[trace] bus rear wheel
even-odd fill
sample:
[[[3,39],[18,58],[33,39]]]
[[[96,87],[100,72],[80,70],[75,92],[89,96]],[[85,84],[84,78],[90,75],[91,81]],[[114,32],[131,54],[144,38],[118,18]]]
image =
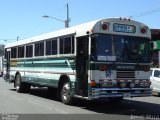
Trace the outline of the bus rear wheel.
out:
[[[19,74],[16,75],[15,85],[16,91],[20,93],[24,92],[28,92],[30,89],[30,85],[28,84],[23,83],[21,80],[21,75]]]
[[[61,99],[61,101],[65,104],[71,104],[73,100],[73,98],[71,96],[71,89],[70,82],[66,82],[62,85],[60,93]]]

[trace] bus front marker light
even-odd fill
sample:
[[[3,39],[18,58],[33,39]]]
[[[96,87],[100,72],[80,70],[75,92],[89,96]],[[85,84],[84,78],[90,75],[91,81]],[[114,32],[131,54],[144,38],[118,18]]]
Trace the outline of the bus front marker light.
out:
[[[101,29],[104,30],[108,30],[109,28],[109,23],[105,22],[102,22],[101,25]]]
[[[108,27],[107,24],[103,24],[102,27],[103,30],[107,30]]]
[[[120,87],[123,88],[127,85],[123,82],[121,84],[120,82]]]
[[[145,28],[141,28],[141,33],[144,34],[146,33],[146,29]]]
[[[86,31],[86,33],[88,36],[90,32],[88,31]]]

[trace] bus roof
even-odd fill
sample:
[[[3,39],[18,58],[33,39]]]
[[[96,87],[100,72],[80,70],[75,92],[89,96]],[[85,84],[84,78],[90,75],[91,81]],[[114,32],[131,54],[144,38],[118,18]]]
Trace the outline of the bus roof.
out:
[[[106,19],[101,19],[85,23],[71,27],[56,31],[41,35],[37,36],[22,40],[11,43],[5,46],[5,48],[8,48],[21,45],[32,43],[43,40],[45,40],[58,37],[65,36],[69,35],[74,34],[77,36],[75,37],[87,35],[86,32],[88,31],[94,33],[99,32],[97,31],[101,28],[99,26],[103,21],[108,22],[118,23],[118,21],[122,18],[108,18]],[[135,24],[138,25],[144,26],[148,27],[146,25],[136,21],[130,20],[121,20],[121,23],[124,24],[135,25]]]

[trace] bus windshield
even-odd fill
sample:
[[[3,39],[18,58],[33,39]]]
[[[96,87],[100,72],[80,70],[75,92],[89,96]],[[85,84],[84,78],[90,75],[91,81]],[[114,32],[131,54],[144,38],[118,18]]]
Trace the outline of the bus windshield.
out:
[[[138,62],[149,63],[149,38],[136,37],[132,36],[113,35],[100,34],[99,34],[92,36],[91,54],[92,60],[101,61],[110,61],[121,62],[136,63]]]

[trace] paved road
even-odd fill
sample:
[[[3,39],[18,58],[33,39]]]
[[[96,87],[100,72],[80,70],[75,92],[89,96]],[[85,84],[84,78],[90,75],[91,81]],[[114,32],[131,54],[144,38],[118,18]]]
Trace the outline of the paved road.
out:
[[[160,120],[160,96],[144,97],[123,100],[120,104],[113,104],[109,102],[97,102],[81,100],[77,100],[75,104],[72,106],[66,105],[56,100],[55,95],[55,93],[48,92],[47,89],[33,88],[32,89],[30,93],[18,93],[14,90],[13,84],[6,83],[1,77],[0,80],[0,112],[1,114],[0,119],[6,120],[6,116],[9,117],[6,115],[19,115],[19,119],[23,117],[29,120],[28,116],[29,117],[36,119],[33,117],[38,117],[39,120],[44,119],[48,118],[46,117],[53,118],[53,117],[58,119],[58,118],[62,120],[63,118],[71,120],[72,119],[76,119],[74,118],[81,120],[86,118],[89,120],[94,120],[92,119],[101,120],[119,120],[140,119],[151,118],[155,117]],[[11,117],[17,117],[15,116],[8,116]]]

